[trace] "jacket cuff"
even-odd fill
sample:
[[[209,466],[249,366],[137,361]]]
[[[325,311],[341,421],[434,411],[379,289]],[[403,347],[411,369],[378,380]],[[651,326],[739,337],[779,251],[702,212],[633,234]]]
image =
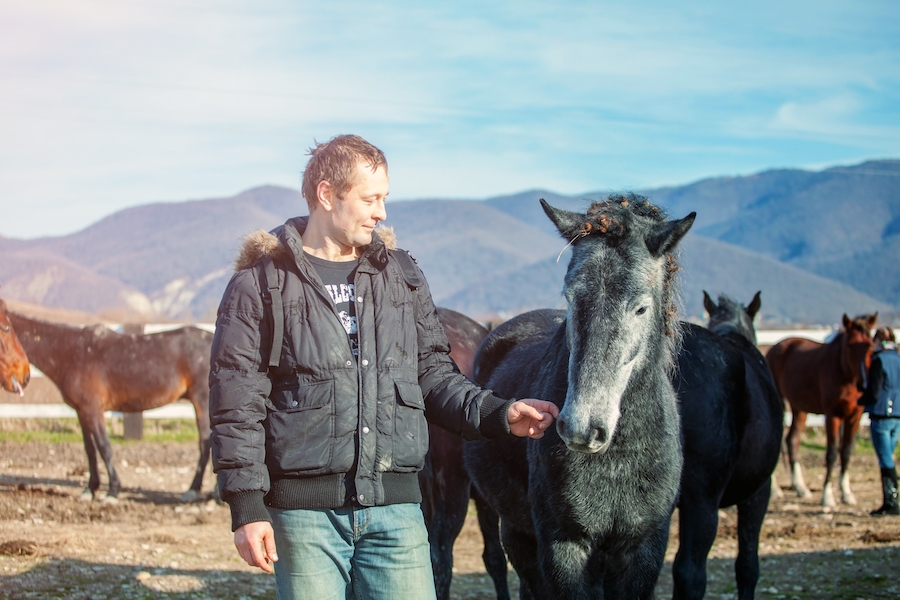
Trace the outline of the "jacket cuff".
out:
[[[261,491],[248,491],[230,494],[224,499],[230,507],[232,519],[232,531],[234,531],[243,525],[253,522],[264,521],[273,522],[264,502],[264,493]]]
[[[508,410],[512,403],[516,401],[515,399],[502,399],[492,394],[483,400],[480,407],[480,424],[479,431],[481,435],[488,439],[497,438],[510,433],[508,418]]]

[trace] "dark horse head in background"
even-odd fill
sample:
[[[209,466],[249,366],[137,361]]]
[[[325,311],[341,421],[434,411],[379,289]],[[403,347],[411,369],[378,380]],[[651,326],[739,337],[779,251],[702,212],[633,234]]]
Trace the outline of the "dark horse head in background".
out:
[[[831,484],[831,472],[838,457],[838,437],[840,441],[841,469],[839,483],[844,504],[856,505],[856,500],[850,489],[848,468],[864,407],[856,403],[865,384],[867,370],[871,363],[872,347],[871,331],[877,320],[877,313],[851,318],[844,314],[842,320],[843,328],[830,342],[823,344],[803,338],[786,338],[771,348],[765,356],[780,394],[789,403],[792,413],[792,421],[786,440],[792,475],[792,487],[802,497],[810,497],[811,493],[804,481],[797,455],[801,435],[804,430],[808,413],[824,415],[827,439],[826,472],[823,488],[822,505],[830,507],[836,506]]]
[[[24,389],[30,381],[30,368],[29,361],[9,319],[5,302],[0,298],[0,385],[9,392],[17,393],[21,397],[24,393]]]
[[[536,397],[555,402],[562,409],[555,426],[539,441],[511,437],[466,443],[464,450],[467,469],[484,500],[501,518],[503,543],[522,583],[523,597],[570,598],[650,598],[664,559],[671,513],[678,489],[682,460],[676,398],[670,379],[680,334],[673,303],[676,264],[672,251],[694,222],[694,214],[672,222],[644,198],[629,194],[594,203],[585,214],[555,209],[542,201],[545,212],[573,249],[563,289],[567,307],[563,322],[544,311],[527,312],[499,326],[482,342],[476,360],[476,379],[504,397]]]
[[[704,289],[703,305],[709,316],[707,327],[712,332],[723,336],[734,333],[757,345],[756,331],[752,321],[761,306],[760,291],[756,292],[752,300],[746,307],[725,295],[720,295],[717,304]]]

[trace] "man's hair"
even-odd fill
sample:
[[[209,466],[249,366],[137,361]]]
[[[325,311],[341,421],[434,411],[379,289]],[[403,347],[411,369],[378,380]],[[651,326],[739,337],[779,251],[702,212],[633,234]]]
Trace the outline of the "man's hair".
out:
[[[881,345],[885,342],[896,342],[895,336],[892,329],[888,327],[881,327],[876,330],[873,340],[874,344],[877,346]]]
[[[359,136],[355,135],[339,135],[324,143],[316,143],[315,147],[309,149],[310,158],[303,173],[302,186],[302,193],[312,211],[317,201],[317,189],[320,182],[329,181],[339,198],[343,198],[356,181],[356,165],[363,161],[374,171],[381,166],[387,172],[387,161],[382,151]]]

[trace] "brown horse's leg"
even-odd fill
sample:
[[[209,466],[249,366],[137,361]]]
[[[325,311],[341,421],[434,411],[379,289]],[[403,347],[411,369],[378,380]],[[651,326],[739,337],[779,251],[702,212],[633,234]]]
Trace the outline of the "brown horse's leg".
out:
[[[106,467],[109,480],[109,489],[106,497],[106,501],[116,501],[120,488],[120,481],[115,469],[111,444],[109,440],[104,417],[102,411],[97,422],[95,442]]]
[[[81,492],[81,499],[88,500],[95,498],[100,486],[100,479],[96,448],[94,441],[96,437],[95,428],[96,417],[93,415],[88,415],[84,410],[78,413],[79,423],[81,427],[83,436],[83,442],[88,462],[89,472],[89,481],[87,487]],[[68,404],[74,406],[72,402],[67,401]]]
[[[199,500],[205,470],[210,458],[211,444],[211,434],[209,412],[208,391],[201,383],[190,390],[189,397],[194,407],[199,436],[199,458],[194,478],[188,491],[181,495],[180,500],[184,502],[193,502]]]
[[[428,455],[431,470],[420,475],[420,484],[423,490],[423,511],[426,517],[437,600],[447,600],[450,596],[453,567],[453,546],[464,524],[470,497],[471,481],[463,466],[463,440],[457,436],[434,426],[429,425],[430,447]]]
[[[808,498],[812,495],[804,480],[798,454],[801,435],[805,429],[807,414],[806,412],[792,408],[792,421],[785,442],[787,447],[792,481],[792,487],[801,498]]]
[[[478,520],[483,539],[484,547],[482,557],[487,572],[493,581],[498,600],[510,600],[510,595],[507,578],[507,558],[501,542],[499,516],[482,497],[474,485],[471,489],[471,494],[476,506]]]
[[[825,427],[827,438],[825,479],[823,485],[822,505],[826,507],[834,507],[836,504],[831,483],[831,474],[838,457],[837,441],[840,433],[841,419],[836,417],[826,415],[825,422]]]
[[[841,468],[839,484],[842,496],[842,502],[849,505],[856,505],[857,501],[850,488],[849,475],[849,466],[862,416],[862,406],[843,421],[840,455],[841,461]]]

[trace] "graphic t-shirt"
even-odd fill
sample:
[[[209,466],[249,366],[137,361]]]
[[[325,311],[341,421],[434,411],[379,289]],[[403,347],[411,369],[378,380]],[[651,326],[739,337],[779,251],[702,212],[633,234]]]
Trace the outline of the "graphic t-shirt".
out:
[[[358,357],[358,334],[355,307],[355,294],[354,277],[358,264],[358,260],[336,262],[330,261],[305,253],[306,257],[315,268],[327,291],[334,302],[341,322],[348,336],[353,355]]]

